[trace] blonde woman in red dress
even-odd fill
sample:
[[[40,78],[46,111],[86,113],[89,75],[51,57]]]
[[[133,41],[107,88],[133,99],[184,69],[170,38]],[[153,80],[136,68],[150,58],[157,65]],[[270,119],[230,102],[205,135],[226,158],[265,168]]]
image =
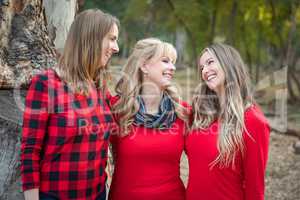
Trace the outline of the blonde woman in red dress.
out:
[[[181,102],[177,94],[173,89],[172,85],[172,81],[175,71],[176,51],[174,47],[170,44],[154,38],[149,38],[138,41],[134,48],[132,53],[123,69],[123,75],[118,83],[116,87],[117,96],[112,98],[113,110],[116,115],[116,119],[121,128],[117,136],[112,136],[112,142],[115,165],[109,196],[109,200],[184,200],[185,196],[185,189],[180,177],[180,158],[184,148],[184,139],[185,121],[188,115],[185,112],[185,103]]]
[[[192,129],[186,138],[185,147],[189,162],[189,177],[186,195],[187,200],[264,200],[264,180],[268,154],[269,135],[270,131],[267,121],[263,113],[252,97],[250,89],[250,81],[244,64],[239,54],[233,47],[223,44],[214,44],[204,49],[201,54],[198,62],[199,74],[201,78],[201,82],[193,98],[192,105],[193,110],[192,123]]]

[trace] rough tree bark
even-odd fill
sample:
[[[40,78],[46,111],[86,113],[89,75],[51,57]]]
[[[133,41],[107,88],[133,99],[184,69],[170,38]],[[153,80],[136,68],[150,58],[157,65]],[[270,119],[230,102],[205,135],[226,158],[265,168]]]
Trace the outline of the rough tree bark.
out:
[[[49,37],[47,29],[47,22],[42,0],[0,0],[0,19],[0,170],[0,200],[13,199],[23,199],[23,195],[21,191],[20,174],[19,154],[22,118],[22,107],[26,93],[26,89],[31,78],[35,74],[46,68],[53,67],[56,63],[56,56],[53,38]],[[63,3],[70,2],[70,0],[56,0],[54,2],[58,4]],[[69,28],[66,25],[66,30]],[[68,12],[66,9],[64,12]]]

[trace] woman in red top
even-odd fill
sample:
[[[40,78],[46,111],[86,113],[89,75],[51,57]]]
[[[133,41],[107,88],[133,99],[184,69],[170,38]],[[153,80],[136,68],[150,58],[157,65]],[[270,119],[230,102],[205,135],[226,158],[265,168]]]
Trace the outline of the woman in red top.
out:
[[[71,25],[63,52],[58,65],[55,69],[49,69],[33,78],[27,93],[23,122],[23,126],[21,150],[21,168],[22,184],[26,200],[51,200],[64,199],[91,200],[102,200],[106,199],[105,186],[106,175],[105,170],[106,164],[106,155],[108,147],[108,139],[110,135],[110,126],[113,120],[108,106],[104,100],[104,91],[103,78],[109,59],[113,53],[118,52],[118,20],[111,15],[95,9],[96,10],[87,10],[79,14]]]
[[[180,177],[180,159],[184,146],[184,135],[185,125],[184,121],[188,116],[183,105],[180,100],[171,83],[175,71],[176,51],[171,44],[153,38],[149,38],[138,41],[124,68],[122,76],[116,87],[117,97],[112,98],[113,109],[120,127],[119,135],[112,136],[112,142],[115,167],[109,194],[109,200],[183,200],[185,197],[185,189]]]
[[[251,94],[249,77],[246,71],[245,66],[239,54],[233,47],[223,44],[215,44],[206,48],[201,54],[198,64],[202,81],[196,91],[192,104],[193,111],[192,124],[192,129],[186,138],[185,147],[189,162],[189,177],[186,195],[186,200],[264,200],[264,179],[268,153],[269,134],[270,130],[267,121],[259,107],[255,104]]]

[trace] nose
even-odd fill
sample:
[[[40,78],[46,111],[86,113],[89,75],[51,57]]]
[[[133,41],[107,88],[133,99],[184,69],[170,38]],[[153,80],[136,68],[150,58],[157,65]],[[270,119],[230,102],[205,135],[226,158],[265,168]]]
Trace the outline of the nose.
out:
[[[172,63],[170,62],[168,66],[169,69],[173,71],[177,70],[176,69],[176,66]]]
[[[117,42],[114,42],[113,47],[112,45],[112,49],[113,53],[115,53],[119,52],[119,47]]]
[[[205,64],[200,72],[203,79],[206,77],[204,76],[208,73],[208,69]]]

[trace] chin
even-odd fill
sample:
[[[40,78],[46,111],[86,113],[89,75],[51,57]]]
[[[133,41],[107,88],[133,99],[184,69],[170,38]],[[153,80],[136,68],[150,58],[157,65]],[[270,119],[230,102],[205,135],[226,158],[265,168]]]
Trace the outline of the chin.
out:
[[[211,90],[215,92],[217,87],[214,85],[208,85],[207,83],[207,87]]]
[[[171,86],[171,82],[167,83],[166,83],[162,85],[161,84],[161,89],[164,90],[170,86]]]

